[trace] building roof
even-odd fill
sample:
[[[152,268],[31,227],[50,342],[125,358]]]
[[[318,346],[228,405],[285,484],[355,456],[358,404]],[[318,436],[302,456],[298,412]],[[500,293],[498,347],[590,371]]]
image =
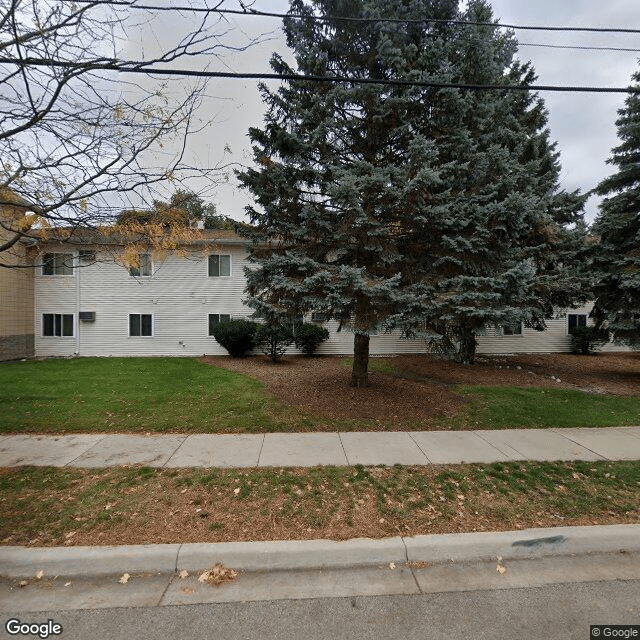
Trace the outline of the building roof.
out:
[[[149,242],[153,244],[143,233],[137,236],[133,233],[130,237],[115,229],[110,233],[108,228],[66,227],[57,227],[41,230],[41,237],[37,239],[35,243],[54,243],[59,242],[67,244],[99,246],[114,245],[126,245],[138,242],[142,243]],[[188,229],[188,235],[183,238],[177,237],[175,241],[177,245],[184,246],[221,243],[230,244],[245,244],[250,241],[233,231],[225,229]]]

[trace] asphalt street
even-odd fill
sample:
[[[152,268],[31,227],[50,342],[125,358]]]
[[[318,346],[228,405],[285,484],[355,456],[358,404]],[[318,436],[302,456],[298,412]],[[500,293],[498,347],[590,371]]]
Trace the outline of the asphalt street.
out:
[[[351,640],[355,638],[367,640],[589,640],[591,624],[613,624],[640,625],[640,580],[624,581],[606,581],[547,585],[538,587],[462,592],[435,593],[420,595],[332,598],[205,604],[176,606],[66,611],[51,611],[23,614],[19,617],[25,622],[42,622],[51,619],[63,626],[62,635],[52,637],[68,640],[117,640],[121,639],[154,640],[158,638],[198,640]],[[25,637],[8,635],[3,628],[1,637]]]

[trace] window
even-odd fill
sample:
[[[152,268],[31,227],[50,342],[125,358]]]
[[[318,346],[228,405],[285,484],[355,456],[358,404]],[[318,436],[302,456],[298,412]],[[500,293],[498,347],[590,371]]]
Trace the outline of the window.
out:
[[[503,335],[507,336],[516,335],[522,335],[522,322],[518,322],[513,324],[503,325],[502,329],[503,331]]]
[[[146,253],[142,253],[138,255],[139,267],[131,266],[129,270],[131,276],[138,277],[150,277],[152,274],[152,261],[151,254]]]
[[[231,318],[230,314],[209,314],[208,316],[209,336],[213,336],[214,327],[220,323],[220,322],[229,321]]]
[[[84,263],[90,262],[96,262],[96,252],[93,250],[79,250],[78,256],[80,261]]]
[[[152,337],[152,314],[129,314],[129,335],[132,337]]]
[[[208,275],[211,277],[217,277],[230,276],[231,266],[231,255],[221,255],[215,254],[209,256],[208,263]]]
[[[48,337],[72,337],[74,334],[74,318],[73,314],[56,314],[48,313],[42,315],[42,335]]]
[[[587,314],[567,314],[568,322],[568,333],[571,334],[576,327],[581,327],[586,326],[587,322]]]
[[[43,255],[42,270],[42,275],[59,276],[66,276],[73,275],[73,253],[47,253]]]

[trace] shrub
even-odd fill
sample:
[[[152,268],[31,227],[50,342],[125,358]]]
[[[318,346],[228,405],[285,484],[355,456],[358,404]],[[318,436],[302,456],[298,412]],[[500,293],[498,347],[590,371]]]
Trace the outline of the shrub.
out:
[[[576,326],[571,331],[571,345],[573,353],[587,355],[594,353],[599,347],[609,341],[610,335],[609,330],[598,328],[594,326]]]
[[[232,320],[220,322],[213,329],[213,336],[220,345],[233,357],[242,357],[256,346],[256,332],[260,325],[251,321],[242,319],[240,320]]]
[[[274,363],[278,361],[285,353],[287,349],[294,341],[294,334],[291,322],[274,322],[263,325],[260,325],[256,333],[256,343],[265,355],[269,356]]]
[[[296,347],[302,351],[307,356],[311,356],[315,353],[322,342],[326,341],[329,337],[329,332],[325,327],[309,323],[302,323],[295,328],[294,339]]]

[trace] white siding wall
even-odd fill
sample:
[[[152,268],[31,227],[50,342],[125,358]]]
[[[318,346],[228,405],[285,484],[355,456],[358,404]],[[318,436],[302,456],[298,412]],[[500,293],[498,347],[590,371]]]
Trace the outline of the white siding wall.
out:
[[[131,277],[127,269],[107,258],[94,264],[77,269],[73,277],[37,276],[36,281],[36,295],[38,314],[36,352],[37,356],[70,355],[76,352],[82,356],[134,356],[227,354],[208,333],[208,313],[224,313],[239,317],[247,316],[252,311],[241,303],[244,286],[243,261],[244,251],[236,246],[221,249],[220,253],[231,254],[231,277],[208,277],[208,258],[200,252],[195,252],[186,257],[171,254],[153,260],[153,275],[149,277]],[[75,313],[76,329],[79,333],[78,340],[66,338],[44,338],[40,327],[42,312]],[[151,314],[153,318],[153,337],[129,337],[129,317],[130,313]],[[77,311],[95,312],[95,322],[78,322]],[[76,297],[76,278],[78,286],[79,301]]]
[[[36,357],[61,356],[70,356],[75,354],[77,350],[77,333],[78,329],[76,300],[77,274],[75,269],[73,275],[63,276],[42,276],[42,269],[39,265],[35,271],[34,281],[35,297],[35,330],[35,353]],[[63,314],[74,314],[74,337],[43,337],[42,317],[44,313]],[[60,249],[60,252],[69,253],[70,249]]]
[[[370,355],[377,356],[407,353],[424,353],[428,351],[426,342],[422,340],[408,340],[400,338],[400,332],[392,332],[371,336],[369,349]],[[344,329],[337,333],[338,323],[331,321],[323,324],[330,331],[330,339],[320,345],[318,353],[324,355],[340,355],[353,353],[354,334]]]
[[[489,354],[532,353],[571,353],[571,340],[568,330],[568,314],[587,314],[587,324],[591,326],[592,322],[588,316],[594,304],[590,303],[581,307],[558,312],[555,317],[546,322],[547,328],[544,332],[523,327],[522,335],[508,336],[503,335],[499,329],[487,331],[487,335],[478,337],[478,353]],[[610,343],[602,347],[601,351],[628,351],[627,347]]]
[[[245,281],[243,271],[245,253],[241,246],[229,245],[220,249],[219,254],[231,254],[231,277],[208,277],[208,258],[201,252],[193,252],[186,256],[171,254],[153,259],[153,275],[149,277],[130,277],[129,271],[106,256],[94,264],[76,269],[73,276],[44,276],[37,270],[35,280],[35,348],[37,356],[169,356],[226,355],[226,351],[208,334],[208,313],[229,314],[235,317],[248,317],[252,311],[242,303]],[[478,352],[484,354],[570,352],[566,313],[547,322],[548,330],[541,332],[525,328],[522,335],[504,337],[498,330],[479,337]],[[404,353],[423,353],[429,350],[424,340],[404,340],[396,332],[371,336],[370,355],[386,355]],[[43,337],[41,315],[45,313],[74,314],[74,337]],[[353,334],[345,330],[337,332],[337,323],[329,322],[330,339],[319,347],[319,354],[349,354],[353,352]],[[131,313],[153,315],[153,337],[129,337],[129,317]],[[95,312],[95,322],[78,321],[79,311]],[[588,314],[591,305],[569,312]],[[604,350],[623,350],[619,346],[609,345]]]

